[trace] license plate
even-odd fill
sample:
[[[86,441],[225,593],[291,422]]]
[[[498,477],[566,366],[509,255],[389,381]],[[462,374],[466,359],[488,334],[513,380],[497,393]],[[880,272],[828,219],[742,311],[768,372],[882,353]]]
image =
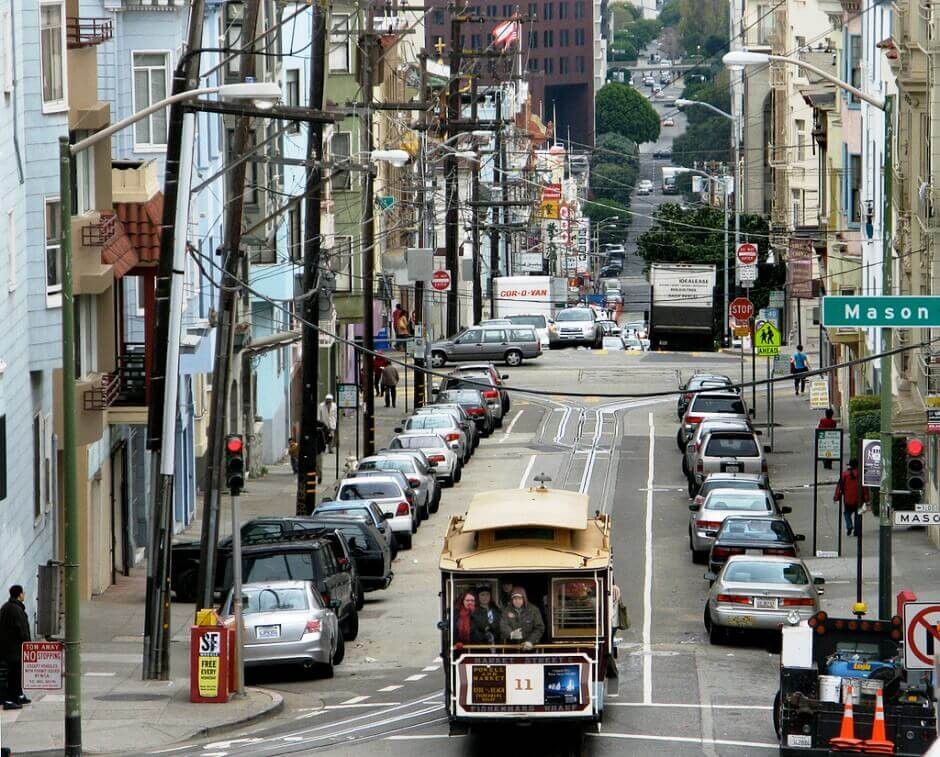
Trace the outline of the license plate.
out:
[[[758,609],[777,609],[777,602],[776,598],[769,598],[755,597],[755,607]]]
[[[788,734],[787,739],[787,747],[804,748],[812,748],[812,739],[811,735],[803,734]]]
[[[763,555],[763,551],[760,549],[746,549],[745,552],[746,555]]]
[[[280,637],[280,625],[267,625],[265,626],[255,626],[255,635],[257,639],[276,639]]]
[[[741,465],[737,463],[729,463],[724,466],[725,472],[741,472]]]

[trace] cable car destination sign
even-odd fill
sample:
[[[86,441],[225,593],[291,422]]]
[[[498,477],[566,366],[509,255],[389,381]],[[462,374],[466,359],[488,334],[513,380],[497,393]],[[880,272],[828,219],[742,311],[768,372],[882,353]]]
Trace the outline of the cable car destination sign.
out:
[[[853,327],[864,328],[868,327],[901,328],[940,327],[940,297],[934,296],[825,296],[823,299],[822,320],[824,327]]]

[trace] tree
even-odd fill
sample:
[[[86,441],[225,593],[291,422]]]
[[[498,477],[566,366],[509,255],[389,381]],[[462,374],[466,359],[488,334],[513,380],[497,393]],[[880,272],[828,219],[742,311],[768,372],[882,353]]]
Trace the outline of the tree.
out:
[[[664,27],[675,27],[679,24],[681,17],[680,0],[666,0],[661,9],[658,18]]]
[[[631,140],[617,133],[607,132],[596,137],[595,144],[591,159],[591,167],[594,168],[605,163],[623,163],[628,162],[633,165],[637,165],[638,161],[637,152],[637,145]]]
[[[611,243],[621,243],[627,235],[627,229],[632,221],[632,217],[624,205],[608,197],[599,197],[592,201],[586,202],[583,206],[583,214],[591,220],[592,234],[594,229],[600,228],[598,239],[600,245]],[[603,226],[599,225],[603,220]]]
[[[637,166],[627,163],[621,163],[607,162],[592,168],[591,175],[591,184],[592,192],[596,195],[610,198],[627,207],[630,201],[630,196],[635,185],[638,172]]]
[[[684,133],[674,139],[672,150],[673,161],[676,165],[691,167],[697,162],[716,161],[730,165],[732,161],[730,145],[731,133],[731,122],[726,118],[713,114],[701,122],[689,125]]]
[[[655,141],[659,137],[660,129],[659,116],[647,98],[630,86],[611,81],[601,88],[596,97],[595,104],[597,133],[614,132],[622,135],[638,143]]]
[[[723,0],[678,0],[679,20],[678,27],[681,41],[687,56],[701,55],[707,56],[724,47],[728,39],[728,20],[729,4]]]

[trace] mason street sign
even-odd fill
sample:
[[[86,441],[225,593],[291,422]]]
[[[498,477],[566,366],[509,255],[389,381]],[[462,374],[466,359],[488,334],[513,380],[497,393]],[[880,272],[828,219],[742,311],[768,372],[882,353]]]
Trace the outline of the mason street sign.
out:
[[[890,328],[940,327],[940,297],[934,296],[825,296],[823,299],[822,322],[825,327],[885,327]]]

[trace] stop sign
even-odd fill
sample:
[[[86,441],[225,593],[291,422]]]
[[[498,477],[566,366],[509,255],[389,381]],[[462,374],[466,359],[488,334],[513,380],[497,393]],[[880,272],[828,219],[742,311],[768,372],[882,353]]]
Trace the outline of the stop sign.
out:
[[[740,297],[733,300],[729,307],[729,315],[738,321],[747,321],[754,315],[754,308],[752,303],[746,298]]]
[[[741,243],[737,249],[737,260],[743,265],[752,265],[758,261],[758,249],[756,245],[752,243]]]
[[[439,270],[434,272],[431,281],[431,287],[437,291],[444,291],[449,289],[451,285],[451,278],[450,273],[446,270]]]

